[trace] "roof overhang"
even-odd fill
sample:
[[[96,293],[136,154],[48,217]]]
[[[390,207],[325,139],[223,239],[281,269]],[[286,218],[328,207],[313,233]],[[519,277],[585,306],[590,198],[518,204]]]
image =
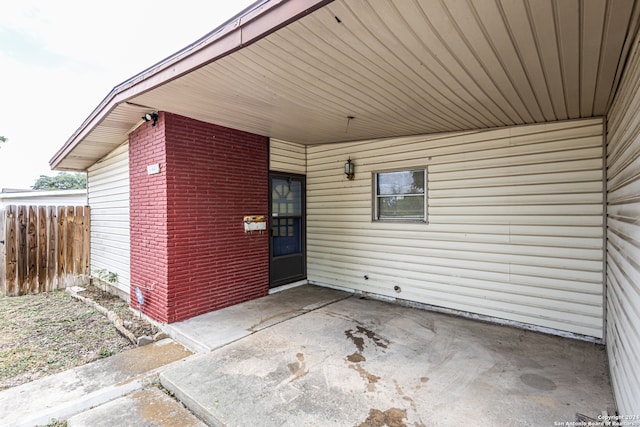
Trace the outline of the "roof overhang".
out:
[[[53,169],[85,170],[125,141],[130,131],[140,125],[142,116],[147,112],[166,111],[236,129],[303,144],[315,144],[450,131],[498,127],[607,115],[629,50],[637,31],[639,10],[635,0],[582,0],[457,2],[370,0],[261,0],[197,42],[114,88],[50,161]]]

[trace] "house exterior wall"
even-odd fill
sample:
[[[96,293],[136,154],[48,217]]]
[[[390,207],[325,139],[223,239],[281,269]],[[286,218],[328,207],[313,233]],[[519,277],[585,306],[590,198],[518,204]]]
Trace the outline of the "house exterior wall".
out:
[[[308,253],[308,278],[313,283],[336,285],[470,313],[474,313],[599,338],[603,335],[603,119],[594,119],[481,131],[409,137],[307,147]],[[372,172],[424,166],[428,168],[428,223],[372,222]],[[344,176],[343,165],[349,156],[357,166],[355,180],[349,182]]]
[[[143,124],[130,136],[132,285],[140,287],[147,298],[141,311],[160,321],[174,322],[265,295],[268,291],[268,234],[244,233],[243,216],[248,215],[266,215],[268,211],[268,138],[205,123],[163,112],[156,127]],[[160,174],[147,175],[147,165],[160,164]]]
[[[103,159],[92,166],[88,170],[88,197],[91,208],[91,268],[92,274],[99,270],[116,273],[118,277],[117,282],[112,284],[121,296],[128,298],[130,290],[130,248],[129,195],[129,165],[128,144],[123,144]]]
[[[640,52],[636,41],[614,102],[607,118],[607,214],[607,347],[612,383],[619,412],[624,415],[640,415],[640,137]]]
[[[131,304],[155,320],[167,323],[169,306],[168,289],[169,284],[168,273],[168,235],[167,231],[168,211],[167,195],[168,179],[166,167],[166,147],[164,131],[164,115],[162,115],[155,128],[143,123],[129,135],[130,236]],[[148,175],[147,165],[160,164],[160,173]],[[140,289],[144,297],[144,304],[139,306],[135,292],[136,288]]]
[[[269,158],[269,168],[271,171],[275,171],[305,175],[306,173],[306,146],[299,144],[289,142],[275,139],[270,139]]]

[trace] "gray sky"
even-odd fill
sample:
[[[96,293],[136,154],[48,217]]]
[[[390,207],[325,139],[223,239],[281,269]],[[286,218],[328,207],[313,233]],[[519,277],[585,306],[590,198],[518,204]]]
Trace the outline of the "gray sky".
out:
[[[57,172],[49,170],[48,161],[113,87],[191,43],[251,4],[255,0],[158,0],[142,2],[127,0],[111,0],[104,2],[91,2],[84,0],[23,0],[14,2],[3,1],[0,7],[0,134],[10,139],[7,144],[0,144],[0,188],[29,188],[41,174],[54,176]]]

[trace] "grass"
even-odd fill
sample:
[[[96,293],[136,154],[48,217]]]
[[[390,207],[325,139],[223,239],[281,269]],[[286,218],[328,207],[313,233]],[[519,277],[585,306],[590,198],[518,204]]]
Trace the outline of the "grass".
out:
[[[49,293],[16,297],[0,297],[0,386],[0,390],[12,387],[102,358],[110,356],[133,346],[128,340],[117,333],[110,321],[98,311],[60,291]]]

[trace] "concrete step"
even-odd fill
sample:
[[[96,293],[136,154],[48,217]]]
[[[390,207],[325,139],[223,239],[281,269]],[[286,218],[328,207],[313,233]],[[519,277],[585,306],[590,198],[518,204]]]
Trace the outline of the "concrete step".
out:
[[[173,338],[195,352],[202,353],[208,353],[259,331],[349,297],[354,293],[309,285],[304,285],[279,292],[260,298],[208,313],[182,321],[166,325],[162,328]]]
[[[68,427],[103,427],[124,426],[147,427],[206,427],[204,423],[197,418],[179,402],[156,387],[148,387],[117,399],[72,417],[68,421]]]
[[[163,369],[174,362],[190,357],[192,353],[169,338],[161,341],[120,353],[110,357],[9,389],[0,392],[0,421],[1,426],[30,427],[49,423],[52,419],[64,420],[89,409],[141,389],[151,383]]]

